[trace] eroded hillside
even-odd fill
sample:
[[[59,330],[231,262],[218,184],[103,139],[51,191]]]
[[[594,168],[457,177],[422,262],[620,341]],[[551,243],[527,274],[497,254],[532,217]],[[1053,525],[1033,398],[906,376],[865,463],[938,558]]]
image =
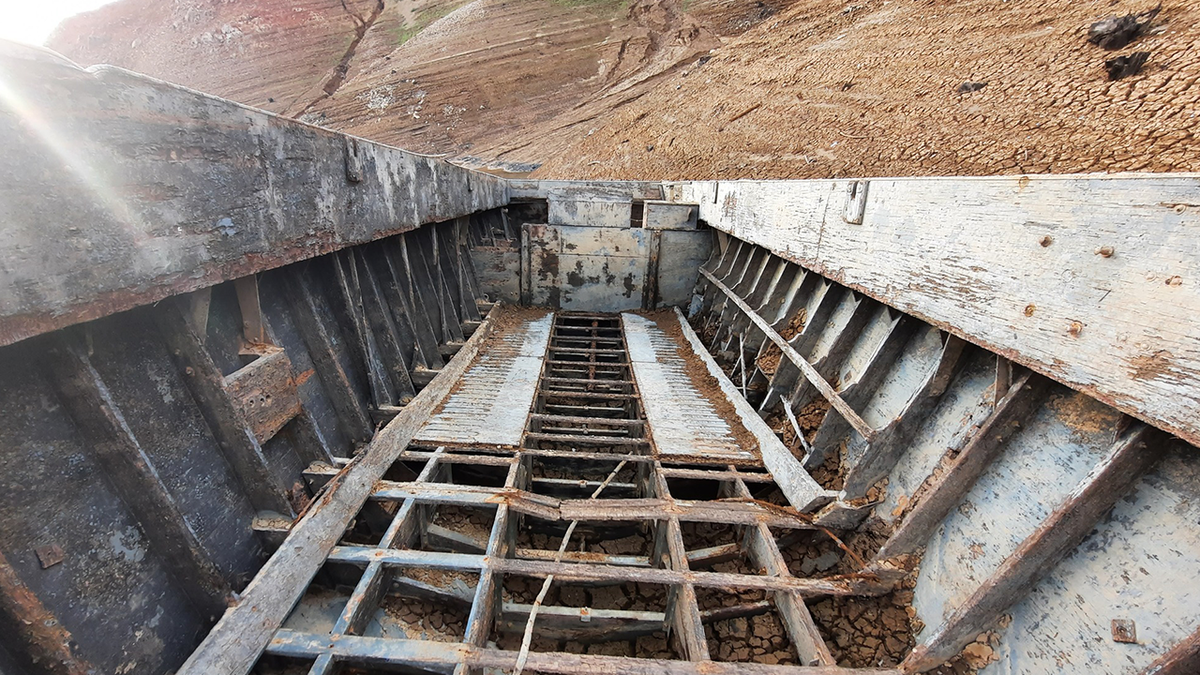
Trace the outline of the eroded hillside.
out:
[[[1200,146],[1194,135],[1200,109],[1199,10],[1183,0],[1168,2],[1143,34],[1123,50],[1107,51],[1087,41],[1088,26],[1097,19],[1151,8],[1131,1],[1000,3],[989,0],[857,0],[853,5],[812,0],[473,0],[305,0],[287,5],[263,0],[123,0],[64,23],[49,45],[82,64],[112,63],[297,118],[422,152],[444,154],[464,163],[537,171],[536,176],[589,178],[820,177],[856,175],[935,175],[1139,170],[1184,171],[1200,169]],[[1110,82],[1104,61],[1148,51],[1143,72]]]

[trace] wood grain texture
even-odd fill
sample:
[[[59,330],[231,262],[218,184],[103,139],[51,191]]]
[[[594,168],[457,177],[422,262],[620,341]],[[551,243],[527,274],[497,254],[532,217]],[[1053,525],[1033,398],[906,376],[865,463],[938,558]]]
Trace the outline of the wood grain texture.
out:
[[[700,218],[719,230],[771,249],[780,255],[1185,438],[1200,444],[1200,324],[1194,322],[1200,303],[1200,178],[1196,174],[1166,175],[1052,176],[870,180],[862,224],[846,223],[843,211],[851,181],[713,181],[667,184],[672,200],[699,204]]]
[[[17,113],[0,116],[0,205],[5,228],[0,252],[0,345],[303,259],[507,203],[507,186],[502,179],[304,124],[113,67],[80,68],[47,51],[6,42],[0,45],[0,75],[5,109]],[[358,182],[346,172],[348,155],[356,159]]]
[[[224,386],[245,419],[260,444],[270,439],[289,421],[301,412],[301,405],[296,386],[291,361],[282,349],[275,349],[224,378]]]

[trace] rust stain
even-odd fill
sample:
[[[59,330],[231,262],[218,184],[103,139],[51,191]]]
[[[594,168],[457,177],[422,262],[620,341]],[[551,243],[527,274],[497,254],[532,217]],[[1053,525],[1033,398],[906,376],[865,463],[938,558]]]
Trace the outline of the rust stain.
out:
[[[1129,360],[1132,379],[1139,380],[1152,380],[1167,375],[1173,364],[1173,354],[1166,350],[1158,350],[1150,354],[1145,354],[1134,357]]]
[[[90,664],[75,655],[72,636],[45,607],[38,598],[21,580],[4,555],[0,552],[0,608],[7,619],[15,624],[9,628],[19,634],[23,643],[28,646],[30,657],[48,672],[57,675],[84,675],[95,671]]]

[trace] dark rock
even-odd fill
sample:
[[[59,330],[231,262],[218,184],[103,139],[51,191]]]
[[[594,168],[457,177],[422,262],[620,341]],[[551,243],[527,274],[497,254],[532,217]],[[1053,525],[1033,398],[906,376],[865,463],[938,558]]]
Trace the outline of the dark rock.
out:
[[[958,87],[957,92],[961,94],[974,92],[982,89],[987,86],[988,82],[981,82],[965,81]]]
[[[1154,9],[1138,14],[1129,14],[1121,17],[1113,16],[1094,23],[1089,28],[1089,42],[1108,50],[1116,50],[1124,47],[1141,35],[1161,10],[1161,4]]]
[[[1150,55],[1150,52],[1136,52],[1127,56],[1119,56],[1105,61],[1105,67],[1108,73],[1109,79],[1113,81],[1119,80],[1125,77],[1138,74]]]

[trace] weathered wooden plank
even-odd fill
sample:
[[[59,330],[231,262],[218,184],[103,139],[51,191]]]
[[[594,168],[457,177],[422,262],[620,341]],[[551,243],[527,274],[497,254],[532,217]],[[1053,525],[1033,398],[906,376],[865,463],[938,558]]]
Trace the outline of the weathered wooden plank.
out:
[[[240,602],[226,613],[179,671],[179,675],[198,675],[210,673],[248,673],[324,561],[326,556],[368,497],[375,483],[405,448],[420,425],[449,392],[454,384],[474,359],[494,324],[491,315],[431,384],[420,392],[345,470],[310,508],[294,527],[277,553],[269,559],[245,591]]]
[[[1050,515],[1001,565],[979,588],[910,653],[902,666],[909,672],[929,669],[947,660],[994,623],[1005,610],[1022,597],[1073,548],[1091,531],[1098,519],[1113,506],[1158,458],[1162,446],[1158,432],[1145,425],[1139,425],[1115,443],[1109,453]]]
[[[269,510],[288,515],[293,513],[290,503],[270,470],[258,440],[226,389],[223,376],[174,301],[167,301],[152,309],[152,313],[170,353],[226,459],[229,463],[251,503],[258,510]]]
[[[793,261],[1185,438],[1200,444],[1200,343],[1195,342],[1194,317],[1200,309],[1200,296],[1195,290],[1200,268],[1195,230],[1200,224],[1200,176],[1181,175],[1055,176],[870,180],[861,224],[846,223],[842,211],[852,181],[721,181],[716,200],[702,198],[715,190],[712,181],[667,185],[679,202],[700,203],[700,217],[717,229],[768,248]]]
[[[1149,667],[1142,671],[1141,675],[1192,675],[1200,671],[1200,627],[1197,630],[1166,653],[1161,656]]]
[[[131,430],[105,384],[85,353],[62,336],[58,336],[43,361],[69,413],[81,430],[104,473],[139,523],[151,545],[163,557],[169,571],[174,576],[200,615],[212,621],[224,612],[231,597],[231,588],[211,559],[160,477],[153,463]]]
[[[253,362],[224,378],[224,387],[243,416],[259,443],[264,443],[271,438],[289,421],[302,411],[290,359],[282,349],[273,348]]]
[[[744,426],[757,440],[763,464],[771,473],[777,485],[793,506],[802,511],[809,511],[820,507],[833,498],[829,492],[820,487],[744,398],[738,394],[732,383],[706,350],[680,310],[676,307],[675,312],[683,335],[709,372],[718,382],[724,394],[734,406]]]
[[[9,100],[21,101],[24,116],[6,116],[0,124],[0,170],[7,178],[0,187],[0,200],[9,206],[5,225],[9,243],[0,253],[0,345],[260,271],[507,203],[504,180],[297,122],[117,68],[102,66],[84,70],[44,50],[7,42],[0,49],[0,67]],[[357,183],[346,176],[347,145],[353,145],[361,169]],[[26,119],[37,119],[36,132],[24,125]],[[46,175],[70,176],[47,182]]]
[[[461,664],[474,668],[511,670],[517,663],[519,652],[485,648],[468,644],[351,636],[333,637],[286,630],[280,632],[267,648],[270,653],[281,656],[312,659],[324,654],[336,655],[337,659],[361,665],[406,665],[420,667]],[[646,659],[631,657],[573,654],[561,652],[547,653],[529,652],[526,666],[530,671],[574,675],[846,675],[848,670],[834,666],[820,666],[816,667],[706,661],[701,662]],[[899,670],[892,668],[863,668],[850,671],[856,675],[902,675]]]
[[[373,562],[406,567],[421,567],[433,569],[482,570],[533,577],[554,576],[556,580],[567,582],[597,582],[630,581],[661,585],[691,584],[695,586],[793,592],[807,598],[829,595],[880,595],[892,590],[894,580],[861,575],[807,579],[699,571],[682,571],[670,569],[536,560],[503,559],[485,555],[345,546],[335,546],[329,553],[329,561],[366,565]]]

